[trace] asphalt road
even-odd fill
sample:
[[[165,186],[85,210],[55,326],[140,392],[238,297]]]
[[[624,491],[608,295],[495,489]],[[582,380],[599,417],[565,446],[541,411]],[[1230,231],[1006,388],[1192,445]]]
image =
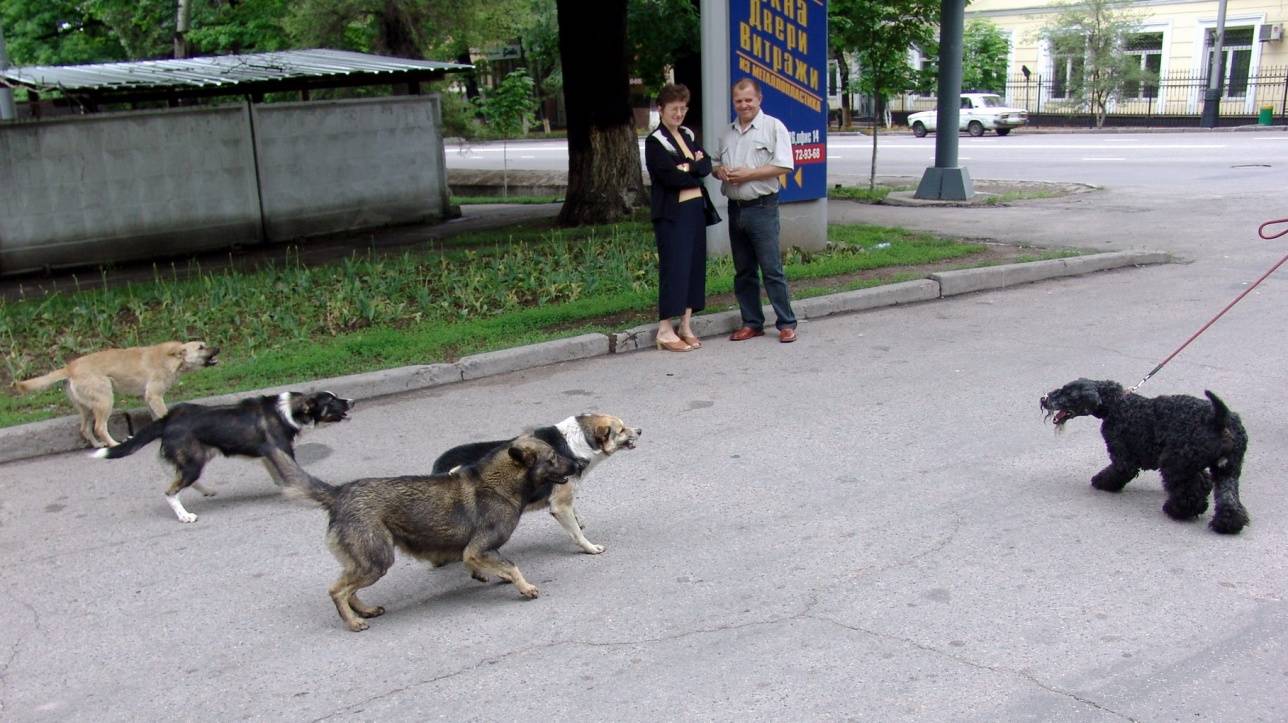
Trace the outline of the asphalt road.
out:
[[[1258,221],[1284,215],[1285,166],[1279,157],[1258,181],[1231,188],[1151,189],[1133,186],[1000,208],[891,208],[832,203],[831,216],[1012,241],[1174,251],[1183,263],[1104,273],[804,323],[797,344],[712,339],[696,354],[642,352],[569,363],[362,404],[349,422],[306,434],[299,457],[327,480],[424,471],[440,450],[463,441],[498,437],[591,408],[617,414],[645,430],[640,446],[599,465],[577,498],[589,539],[608,548],[600,557],[581,554],[547,514],[530,514],[503,550],[543,592],[526,602],[508,585],[476,583],[458,565],[434,570],[403,557],[364,597],[389,611],[359,635],[344,630],[325,591],[339,568],[324,546],[325,513],[278,495],[259,464],[218,459],[206,471],[218,497],[187,499],[199,523],[178,524],[162,499],[167,473],[150,451],[112,463],[66,454],[0,466],[0,572],[7,612],[0,630],[0,719],[11,720],[671,720],[1251,721],[1288,719],[1288,515],[1284,365],[1288,277],[1274,275],[1141,389],[1145,394],[1218,392],[1241,417],[1251,437],[1241,490],[1253,523],[1236,538],[1165,518],[1158,475],[1147,472],[1116,496],[1087,486],[1106,458],[1094,420],[1076,420],[1057,436],[1037,411],[1039,395],[1080,375],[1133,383],[1285,253],[1285,243],[1256,238]]]
[[[1020,129],[1004,138],[989,134],[976,139],[962,133],[959,139],[959,161],[976,179],[1079,182],[1101,185],[1136,186],[1182,189],[1213,185],[1232,191],[1245,183],[1261,183],[1272,174],[1267,170],[1288,158],[1288,135],[1282,127],[1259,131],[1201,131],[1154,133],[1051,133]],[[562,139],[508,143],[448,144],[446,156],[448,167],[479,169],[521,168],[539,170],[567,170],[566,144]],[[877,175],[920,177],[926,168],[934,165],[935,136],[918,139],[903,130],[878,136]],[[829,176],[866,178],[871,165],[872,139],[864,135],[832,133],[828,140]]]

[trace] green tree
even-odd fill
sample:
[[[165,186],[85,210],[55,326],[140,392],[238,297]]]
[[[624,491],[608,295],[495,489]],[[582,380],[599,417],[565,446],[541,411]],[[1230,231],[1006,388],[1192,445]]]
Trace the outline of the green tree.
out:
[[[539,119],[545,123],[545,130],[549,132],[549,119],[545,118],[544,103],[562,92],[562,78],[559,56],[559,39],[555,0],[531,0],[530,22],[520,29],[518,38],[522,61],[534,81],[533,92],[538,105],[537,112]]]
[[[917,71],[908,63],[908,49],[914,46],[925,48],[933,43],[940,13],[940,0],[832,0],[829,4],[829,31],[833,36],[829,43],[835,51],[855,53],[859,62],[859,73],[855,89],[872,97],[876,104],[872,126],[873,147],[870,170],[870,188],[874,188],[879,126],[888,98],[917,85]]]
[[[7,51],[12,65],[54,65],[127,60],[132,57],[112,26],[102,18],[87,10],[84,3],[73,0],[5,0],[0,6],[0,24],[4,25]]]
[[[0,22],[5,28],[10,61],[17,65],[67,65],[170,57],[175,49],[172,42],[176,19],[175,0],[7,0],[0,4]],[[191,1],[191,28],[187,36],[191,56],[275,50],[292,47],[292,40],[282,24],[292,3],[286,0],[216,0],[201,2]]]
[[[700,46],[700,19],[698,9],[691,0],[629,0],[627,7],[627,36],[633,64],[632,76],[640,79],[649,95],[654,95],[666,81],[666,72],[674,63],[676,58]]]
[[[381,0],[297,0],[289,3],[290,9],[285,25],[298,47],[329,47],[418,59],[429,57],[454,61],[470,48],[484,47],[503,40],[509,42],[530,19],[530,0]]]
[[[1005,92],[1007,65],[1010,48],[1009,39],[996,25],[986,20],[974,19],[966,21],[963,32],[962,89],[990,91],[1001,94]]]
[[[534,82],[525,70],[520,69],[510,72],[497,87],[483,96],[479,104],[480,110],[490,129],[502,136],[503,148],[503,196],[508,196],[508,139],[521,134],[526,134],[527,127],[532,120],[536,104],[533,93]]]
[[[1122,52],[1131,36],[1139,31],[1140,18],[1127,9],[1128,3],[1118,0],[1082,0],[1060,5],[1058,14],[1041,28],[1039,36],[1049,44],[1054,69],[1053,78],[1057,90],[1094,115],[1096,128],[1102,127],[1109,101],[1121,92],[1125,84],[1142,82],[1143,74],[1137,58]]]

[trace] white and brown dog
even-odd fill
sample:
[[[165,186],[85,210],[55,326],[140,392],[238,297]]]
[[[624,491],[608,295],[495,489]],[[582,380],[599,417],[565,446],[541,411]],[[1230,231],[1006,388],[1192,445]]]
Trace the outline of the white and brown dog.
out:
[[[586,477],[591,468],[620,449],[633,449],[643,430],[627,426],[620,418],[602,414],[588,413],[567,418],[555,425],[532,429],[530,434],[550,445],[560,454],[576,462],[580,470],[568,483],[554,486],[544,496],[526,502],[525,512],[549,507],[551,514],[583,551],[589,554],[601,554],[605,548],[588,540],[583,533],[583,524],[574,507],[574,497],[577,484]],[[446,473],[459,466],[475,463],[491,451],[513,440],[495,440],[461,445],[448,450],[435,460],[432,470],[434,474]]]
[[[113,410],[115,393],[140,396],[145,400],[155,420],[168,412],[163,396],[183,372],[215,365],[219,348],[207,346],[203,341],[170,341],[151,346],[101,350],[75,359],[65,366],[42,376],[15,383],[18,391],[25,393],[44,389],[59,381],[67,379],[66,394],[80,415],[82,436],[94,447],[112,447],[118,444],[109,434],[107,424]]]

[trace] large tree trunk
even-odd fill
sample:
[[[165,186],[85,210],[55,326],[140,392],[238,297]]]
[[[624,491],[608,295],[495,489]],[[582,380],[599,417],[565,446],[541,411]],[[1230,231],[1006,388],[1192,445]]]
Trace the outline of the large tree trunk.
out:
[[[378,32],[374,44],[378,54],[413,59],[423,59],[423,53],[419,45],[414,20],[396,0],[385,0],[382,10],[378,19]]]
[[[599,0],[587,3],[574,0],[557,0],[557,10],[561,64],[563,70],[569,158],[568,186],[558,222],[566,226],[614,222],[628,217],[643,198],[642,170],[630,99],[626,36],[626,0]]]

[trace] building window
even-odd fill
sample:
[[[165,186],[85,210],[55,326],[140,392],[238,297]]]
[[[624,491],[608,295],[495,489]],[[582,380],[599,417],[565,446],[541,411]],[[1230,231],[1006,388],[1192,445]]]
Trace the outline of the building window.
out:
[[[1085,65],[1085,56],[1082,54],[1056,55],[1052,60],[1053,69],[1052,76],[1052,98],[1057,100],[1074,98],[1076,87],[1081,83]]]
[[[914,71],[915,83],[915,90],[918,95],[929,97],[934,97],[937,92],[938,64],[938,57],[935,52],[931,52],[914,45],[910,50],[909,64]]]
[[[1123,97],[1129,99],[1157,99],[1162,60],[1163,34],[1159,33],[1136,33],[1127,38],[1124,48],[1124,56],[1136,58],[1134,66],[1139,69],[1139,74],[1127,80],[1123,88]]]
[[[1224,94],[1226,98],[1241,98],[1246,97],[1252,56],[1253,38],[1253,28],[1249,26],[1225,29],[1223,44],[1224,76],[1223,80]],[[1215,42],[1215,29],[1208,29],[1205,33],[1204,76],[1208,77],[1213,64],[1213,53]]]

